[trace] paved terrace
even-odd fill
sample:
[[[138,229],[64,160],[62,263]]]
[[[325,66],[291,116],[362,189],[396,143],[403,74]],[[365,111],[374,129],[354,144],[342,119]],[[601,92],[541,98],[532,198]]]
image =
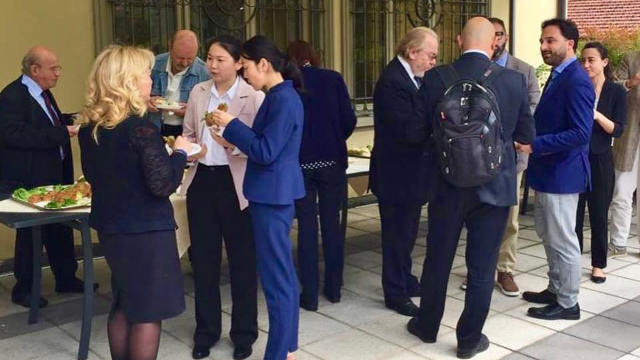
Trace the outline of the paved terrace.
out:
[[[405,326],[409,319],[384,308],[380,281],[381,259],[379,214],[376,204],[350,210],[347,235],[344,286],[341,303],[332,304],[321,298],[318,312],[300,311],[300,351],[296,354],[299,360],[323,359],[328,360],[410,360],[455,358],[455,325],[463,307],[464,292],[458,288],[465,277],[464,253],[465,237],[463,233],[450,279],[446,309],[437,344],[424,344],[407,332]],[[590,273],[590,255],[583,255],[583,277],[579,300],[583,315],[579,321],[543,321],[525,317],[529,305],[520,298],[508,298],[495,290],[489,316],[484,329],[491,342],[490,348],[475,359],[630,359],[640,359],[640,261],[637,235],[633,226],[628,257],[610,260],[605,284],[594,284],[587,279]],[[49,307],[43,310],[40,324],[27,325],[27,309],[10,303],[10,290],[14,282],[10,274],[0,278],[0,359],[43,359],[52,360],[75,359],[80,331],[81,297],[55,295],[51,271],[47,269],[43,274],[43,293],[50,301]],[[521,217],[521,226],[516,281],[522,290],[539,290],[545,288],[547,269],[544,250],[533,228],[533,216],[529,214]],[[164,322],[159,358],[169,360],[191,359],[192,333],[195,326],[191,271],[188,262],[183,260],[185,278],[187,310],[178,317]],[[99,285],[89,359],[110,359],[106,331],[107,312],[110,304],[109,271],[104,259],[96,259],[95,266]],[[223,337],[213,349],[210,359],[231,359],[232,347],[228,334],[230,323],[230,288],[225,274],[223,290]],[[259,298],[259,321],[260,333],[251,359],[261,359],[267,339],[268,321],[264,297]],[[425,251],[426,213],[425,209],[414,254],[414,274],[421,274]],[[292,236],[297,236],[294,228]]]

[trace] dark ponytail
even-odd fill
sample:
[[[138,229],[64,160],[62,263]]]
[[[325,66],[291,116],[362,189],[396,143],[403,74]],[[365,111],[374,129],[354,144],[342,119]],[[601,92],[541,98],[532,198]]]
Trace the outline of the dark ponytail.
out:
[[[602,43],[598,42],[588,42],[583,48],[582,50],[592,48],[597,50],[602,60],[608,59],[609,63],[604,67],[603,71],[604,75],[607,80],[612,80],[611,60],[609,59],[608,50]]]
[[[272,41],[266,37],[261,35],[257,35],[246,41],[242,46],[242,57],[257,63],[263,58],[267,60],[272,65],[273,69],[281,74],[285,80],[291,80],[296,90],[302,93],[303,89],[302,73],[296,65],[286,54],[282,53]]]

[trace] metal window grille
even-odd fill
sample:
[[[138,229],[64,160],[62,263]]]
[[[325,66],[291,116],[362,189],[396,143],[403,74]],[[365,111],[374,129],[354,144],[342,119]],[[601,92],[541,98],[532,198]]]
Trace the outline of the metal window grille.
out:
[[[366,112],[366,100],[372,96],[375,83],[384,67],[395,55],[394,47],[408,29],[417,26],[426,26],[435,30],[440,35],[440,49],[439,62],[449,63],[459,55],[459,51],[455,42],[455,38],[461,31],[464,24],[470,17],[489,14],[489,0],[350,0],[351,31],[353,36],[353,77],[352,81],[354,97],[364,103]]]
[[[203,44],[210,38],[223,34],[229,34],[244,40],[255,34],[265,35],[273,39],[281,50],[285,50],[289,42],[298,39],[308,40],[322,55],[326,47],[325,14],[325,0],[107,0],[111,6],[114,42],[118,43],[142,45],[150,48],[156,53],[166,51],[168,39],[175,30],[182,28],[189,28],[195,31]],[[201,55],[206,50],[201,48]]]

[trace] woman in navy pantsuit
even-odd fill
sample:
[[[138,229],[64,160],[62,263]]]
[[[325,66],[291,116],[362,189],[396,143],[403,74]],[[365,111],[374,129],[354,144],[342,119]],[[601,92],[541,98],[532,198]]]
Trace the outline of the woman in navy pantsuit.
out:
[[[263,36],[256,36],[243,43],[242,59],[245,79],[257,90],[265,90],[266,96],[251,127],[223,111],[215,110],[214,117],[217,124],[224,127],[223,138],[247,155],[248,160],[243,187],[244,194],[248,201],[253,225],[259,271],[267,303],[269,315],[269,335],[264,360],[294,360],[293,352],[297,349],[298,317],[298,282],[292,258],[292,250],[289,234],[295,211],[293,202],[305,195],[304,184],[299,159],[304,116],[302,103],[296,90],[302,87],[301,76],[298,68],[286,58],[270,40]]]

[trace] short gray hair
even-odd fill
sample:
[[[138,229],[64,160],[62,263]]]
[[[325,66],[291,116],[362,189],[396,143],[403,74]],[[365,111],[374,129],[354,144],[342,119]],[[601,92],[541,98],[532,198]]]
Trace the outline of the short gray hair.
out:
[[[37,54],[37,52],[29,50],[27,53],[23,58],[21,64],[22,68],[21,70],[23,74],[27,75],[31,75],[31,66],[36,65],[38,65],[40,58]]]
[[[437,43],[438,39],[438,34],[430,28],[421,26],[419,27],[415,27],[408,31],[400,41],[397,47],[396,51],[397,55],[407,58],[411,49],[421,48],[422,47],[427,36],[433,37]]]

